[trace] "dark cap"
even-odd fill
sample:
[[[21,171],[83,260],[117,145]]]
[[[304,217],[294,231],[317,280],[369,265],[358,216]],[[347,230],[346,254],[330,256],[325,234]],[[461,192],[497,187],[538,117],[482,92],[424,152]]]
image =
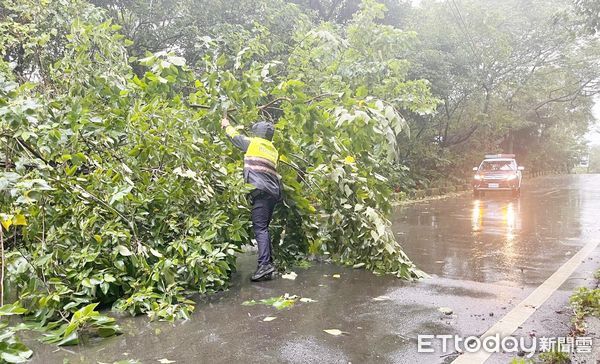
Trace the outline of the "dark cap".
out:
[[[264,121],[260,121],[258,122],[253,124],[251,128],[251,132],[256,136],[264,139],[271,140],[272,140],[274,133],[274,125],[271,123]]]

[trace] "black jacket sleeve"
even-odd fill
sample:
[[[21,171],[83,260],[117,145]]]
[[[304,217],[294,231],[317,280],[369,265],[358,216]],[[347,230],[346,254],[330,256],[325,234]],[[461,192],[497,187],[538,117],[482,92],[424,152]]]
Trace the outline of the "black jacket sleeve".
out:
[[[234,127],[230,126],[229,125],[226,129],[226,133],[228,137],[234,146],[245,152],[246,152],[250,143],[250,139],[247,137],[239,133]]]

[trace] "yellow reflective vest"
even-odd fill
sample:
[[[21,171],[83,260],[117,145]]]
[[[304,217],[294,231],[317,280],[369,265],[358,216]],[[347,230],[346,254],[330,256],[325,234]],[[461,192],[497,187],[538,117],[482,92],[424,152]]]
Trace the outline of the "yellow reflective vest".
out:
[[[244,178],[246,182],[251,184],[257,189],[268,193],[277,199],[281,199],[281,189],[280,176],[277,172],[279,153],[271,141],[257,137],[247,137],[241,134],[234,128],[230,126],[226,128],[226,133],[234,145],[245,152],[244,159]]]

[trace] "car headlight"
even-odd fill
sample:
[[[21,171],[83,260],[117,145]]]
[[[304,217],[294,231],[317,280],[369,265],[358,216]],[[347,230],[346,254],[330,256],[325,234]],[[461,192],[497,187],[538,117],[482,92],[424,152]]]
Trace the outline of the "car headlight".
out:
[[[517,175],[515,174],[511,175],[510,175],[506,177],[506,180],[513,180],[517,178]]]
[[[477,180],[481,180],[482,178],[482,176],[477,174],[475,176],[474,174],[474,179]]]

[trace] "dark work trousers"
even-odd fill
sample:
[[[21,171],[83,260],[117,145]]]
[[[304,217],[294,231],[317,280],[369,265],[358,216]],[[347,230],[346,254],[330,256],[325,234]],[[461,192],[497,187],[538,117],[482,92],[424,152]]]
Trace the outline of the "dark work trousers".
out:
[[[265,192],[260,192],[257,190],[251,198],[252,206],[251,217],[256,240],[258,245],[258,264],[259,266],[271,263],[271,237],[268,229],[270,224],[277,199]]]

